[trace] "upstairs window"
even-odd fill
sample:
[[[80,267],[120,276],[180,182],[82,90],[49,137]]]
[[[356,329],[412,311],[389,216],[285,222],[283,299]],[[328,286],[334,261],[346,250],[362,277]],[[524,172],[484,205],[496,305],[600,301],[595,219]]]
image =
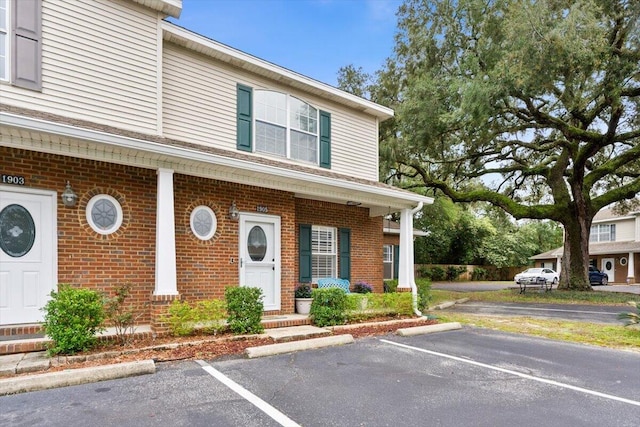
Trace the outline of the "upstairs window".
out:
[[[41,19],[42,0],[0,0],[0,80],[10,81],[13,86],[40,91],[42,87],[42,48]]]
[[[316,164],[318,160],[318,110],[312,106],[292,96],[272,91],[256,90],[255,95],[255,147],[256,151]]]
[[[308,103],[288,94],[269,90],[254,90],[250,87],[238,84],[237,89],[237,149],[245,151],[263,153],[302,162],[309,163],[325,168],[331,168],[331,117],[329,113],[320,110]]]
[[[616,240],[615,229],[615,224],[600,224],[596,225],[592,225],[590,232],[590,242],[612,242]]]

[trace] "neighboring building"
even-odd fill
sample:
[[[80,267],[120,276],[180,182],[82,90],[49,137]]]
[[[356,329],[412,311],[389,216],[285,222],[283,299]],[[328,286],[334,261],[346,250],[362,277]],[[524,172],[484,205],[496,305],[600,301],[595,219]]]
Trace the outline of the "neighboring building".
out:
[[[384,237],[383,238],[383,276],[385,280],[398,279],[399,268],[400,236],[400,230],[401,228],[399,223],[388,219],[384,219],[383,224]],[[427,236],[428,232],[416,229],[413,229],[413,234],[414,238],[417,237]]]
[[[590,264],[608,274],[609,283],[640,283],[640,212],[633,212],[626,215],[615,215],[611,209],[603,209],[595,215],[591,228],[589,249],[590,259]],[[561,247],[532,257],[535,261],[537,266],[558,269],[562,262],[563,248]]]
[[[49,293],[61,282],[111,292],[119,285],[132,283],[134,302],[144,311],[139,323],[158,325],[159,316],[173,299],[223,298],[226,285],[262,287],[267,314],[293,313],[295,285],[329,275],[370,282],[378,292],[383,287],[383,215],[400,211],[404,233],[400,232],[400,287],[409,287],[413,281],[412,214],[431,199],[378,182],[378,128],[394,111],[224,45],[163,20],[166,16],[180,17],[182,0],[8,0],[0,20],[0,73],[0,325],[40,322]]]

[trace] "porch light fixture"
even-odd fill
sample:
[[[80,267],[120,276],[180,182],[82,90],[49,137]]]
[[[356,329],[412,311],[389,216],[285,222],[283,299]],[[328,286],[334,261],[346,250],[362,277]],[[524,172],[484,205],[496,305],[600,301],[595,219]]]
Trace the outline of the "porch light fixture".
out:
[[[232,204],[229,209],[229,214],[228,216],[230,220],[236,221],[239,219],[239,215],[240,213],[236,205],[235,199],[232,203]]]
[[[69,181],[67,181],[66,186],[64,190],[61,195],[62,201],[64,206],[67,207],[71,207],[75,206],[78,197],[72,189]]]
[[[347,206],[359,206],[363,203],[360,202],[354,201],[347,201]]]

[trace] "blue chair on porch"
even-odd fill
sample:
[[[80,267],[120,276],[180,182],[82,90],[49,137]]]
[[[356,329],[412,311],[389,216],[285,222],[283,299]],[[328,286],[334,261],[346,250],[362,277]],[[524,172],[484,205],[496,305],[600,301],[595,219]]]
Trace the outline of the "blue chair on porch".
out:
[[[346,294],[350,294],[350,284],[349,280],[345,279],[333,278],[322,278],[318,280],[318,289],[334,288],[338,288],[344,291]]]

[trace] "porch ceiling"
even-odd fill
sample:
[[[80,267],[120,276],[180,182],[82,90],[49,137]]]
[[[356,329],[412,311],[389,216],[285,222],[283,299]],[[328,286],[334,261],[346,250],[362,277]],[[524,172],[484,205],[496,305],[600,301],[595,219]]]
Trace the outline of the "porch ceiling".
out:
[[[233,153],[226,155],[223,150],[206,151],[195,146],[179,145],[129,137],[85,128],[4,113],[0,113],[0,143],[4,146],[152,169],[163,168],[173,169],[177,173],[278,190],[294,193],[296,197],[340,203],[354,202],[370,210],[370,216],[379,216],[402,209],[413,208],[419,203],[433,203],[430,198],[375,182],[363,180],[281,162],[265,160],[257,156]]]

